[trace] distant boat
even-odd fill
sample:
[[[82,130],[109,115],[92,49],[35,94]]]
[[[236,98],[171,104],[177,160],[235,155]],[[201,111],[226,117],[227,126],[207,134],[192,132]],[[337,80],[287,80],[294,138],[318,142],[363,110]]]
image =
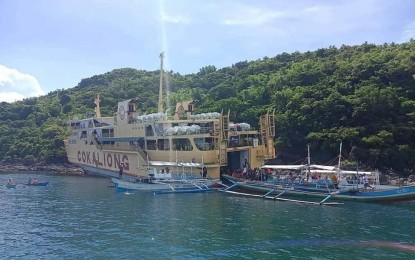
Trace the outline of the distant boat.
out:
[[[7,183],[6,186],[8,188],[16,188],[16,184],[12,183]]]
[[[16,185],[13,179],[11,178],[9,178],[6,184],[6,187],[9,188],[16,188]]]
[[[39,182],[37,183],[28,183],[24,185],[31,186],[47,186],[49,182]]]

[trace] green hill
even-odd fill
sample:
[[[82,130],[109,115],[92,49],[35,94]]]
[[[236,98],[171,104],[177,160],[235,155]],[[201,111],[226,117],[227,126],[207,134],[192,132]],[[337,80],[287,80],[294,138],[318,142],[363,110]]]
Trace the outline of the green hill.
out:
[[[231,120],[257,125],[259,115],[270,109],[275,109],[277,133],[276,144],[279,162],[289,163],[306,156],[306,145],[311,144],[312,158],[323,163],[337,155],[339,143],[343,141],[343,155],[349,164],[358,160],[366,166],[383,170],[392,169],[408,176],[415,168],[415,70],[415,40],[407,43],[375,45],[366,43],[356,46],[331,47],[304,53],[283,53],[273,57],[267,57],[254,61],[243,61],[221,69],[208,65],[195,74],[183,75],[170,71],[168,75],[170,104],[174,105],[177,101],[192,98],[200,101],[198,112],[231,110]],[[124,68],[82,80],[76,87],[65,90],[58,90],[38,98],[31,98],[9,104],[4,102],[0,104],[0,157],[5,162],[20,160],[29,163],[38,160],[55,161],[64,160],[63,139],[66,133],[65,122],[74,116],[82,117],[93,112],[95,94],[100,92],[102,114],[107,117],[115,114],[118,100],[137,97],[140,112],[156,112],[158,97],[159,71],[146,71]]]

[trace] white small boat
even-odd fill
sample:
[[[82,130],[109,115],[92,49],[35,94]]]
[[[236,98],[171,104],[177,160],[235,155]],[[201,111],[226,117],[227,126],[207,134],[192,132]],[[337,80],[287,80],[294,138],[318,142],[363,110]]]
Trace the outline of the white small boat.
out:
[[[185,178],[177,179],[172,178],[171,173],[158,173],[155,169],[152,171],[150,171],[149,176],[141,177],[133,179],[131,178],[127,179],[111,178],[111,179],[118,191],[130,191],[134,190],[143,191],[150,191],[160,193],[183,192],[200,192],[213,190],[216,185],[220,185],[221,181],[218,179],[209,179],[195,178],[189,179]]]
[[[212,179],[210,180],[206,179],[184,180],[159,180],[147,178],[139,178],[132,180],[126,180],[115,178],[110,178],[116,187],[120,191],[130,191],[132,190],[157,192],[164,191],[163,193],[172,192],[182,192],[186,191],[191,192],[204,191],[208,191],[213,189],[214,185],[220,183],[220,181],[216,179]]]
[[[200,191],[212,189],[215,183],[219,183],[219,180],[204,180],[206,181],[198,180],[187,181],[185,180],[153,180],[149,178],[138,178],[134,180],[124,180],[116,178],[111,178],[112,182],[114,183],[117,190],[128,190],[151,191],[173,191],[193,190],[195,191],[200,190]]]

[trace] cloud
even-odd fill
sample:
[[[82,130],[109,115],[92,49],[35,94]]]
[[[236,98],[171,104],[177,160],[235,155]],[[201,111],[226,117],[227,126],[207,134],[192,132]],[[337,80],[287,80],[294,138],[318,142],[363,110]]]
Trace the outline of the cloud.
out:
[[[189,19],[183,16],[177,15],[176,16],[170,15],[165,14],[167,13],[162,13],[161,16],[161,20],[164,22],[168,23],[181,24],[185,24],[189,23]]]
[[[415,21],[409,23],[406,27],[404,31],[402,36],[403,40],[403,42],[409,41],[411,38],[414,39],[415,39]]]
[[[203,51],[200,47],[196,47],[195,46],[191,47],[188,47],[183,49],[184,53],[188,54],[189,55],[197,55],[197,56],[203,53]]]
[[[0,102],[12,102],[26,98],[43,95],[45,94],[36,78],[32,75],[20,72],[18,70],[7,67],[3,65],[0,65]]]
[[[284,17],[288,15],[287,13],[278,11],[268,10],[266,9],[243,5],[236,5],[232,8],[232,12],[228,14],[228,18],[225,18],[222,23],[225,25],[235,26],[236,25],[242,25],[259,26],[265,24],[274,20],[274,19]]]

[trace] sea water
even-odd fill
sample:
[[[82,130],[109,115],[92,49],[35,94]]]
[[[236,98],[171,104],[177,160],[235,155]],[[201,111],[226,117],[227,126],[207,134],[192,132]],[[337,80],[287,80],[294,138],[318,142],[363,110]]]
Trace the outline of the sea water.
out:
[[[219,192],[194,194],[171,194],[155,195],[151,193],[133,192],[127,193],[117,192],[106,178],[67,176],[60,176],[43,173],[2,173],[0,177],[0,255],[2,259],[191,259],[415,259],[415,202],[389,205],[347,202],[342,206],[314,206],[233,196]],[[50,181],[47,187],[34,187],[22,185],[31,177],[37,177],[41,182]],[[15,189],[4,186],[8,178],[13,178],[18,185]]]

